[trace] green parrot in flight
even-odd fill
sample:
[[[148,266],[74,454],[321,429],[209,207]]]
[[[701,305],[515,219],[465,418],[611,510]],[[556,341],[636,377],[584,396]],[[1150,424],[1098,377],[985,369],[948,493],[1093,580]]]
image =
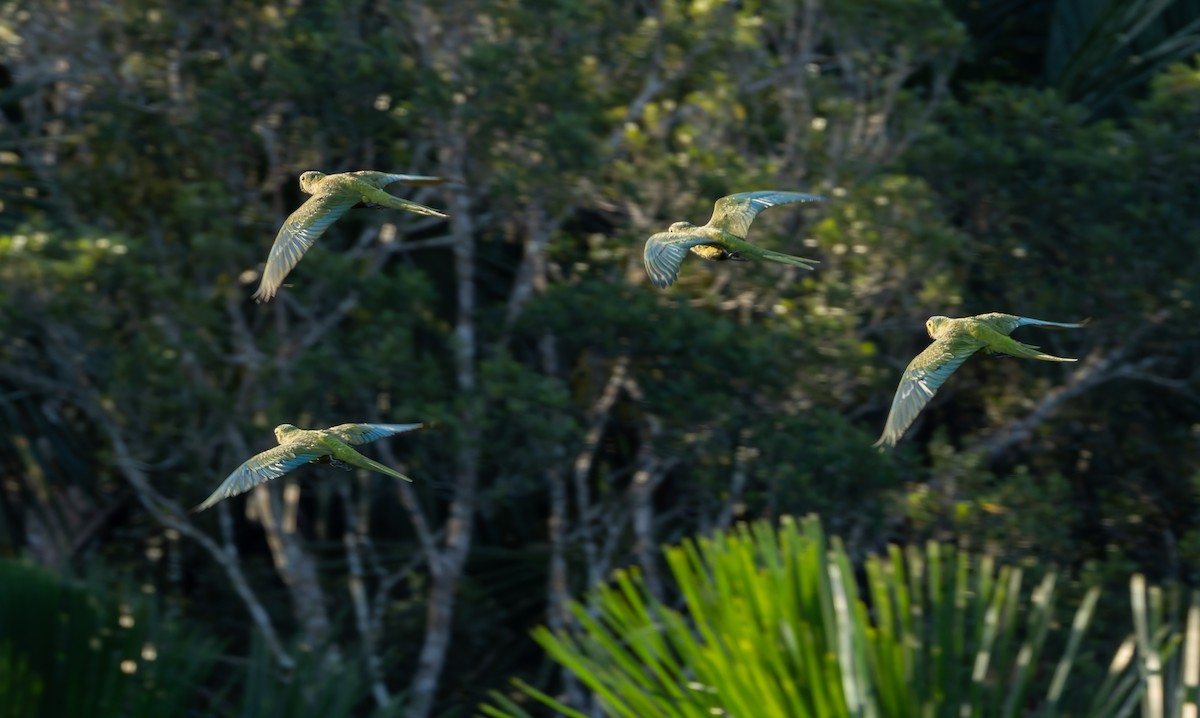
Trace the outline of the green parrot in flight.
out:
[[[299,181],[302,191],[311,195],[283,224],[270,251],[259,288],[253,296],[259,302],[269,301],[276,293],[286,276],[318,238],[349,209],[357,207],[402,209],[419,214],[446,217],[442,212],[389,194],[382,189],[392,183],[419,185],[438,184],[445,182],[443,178],[436,177],[386,173],[374,171],[359,171],[327,175],[317,171],[307,171],[300,176]]]
[[[745,240],[750,225],[757,214],[769,207],[800,202],[825,201],[825,196],[779,191],[754,191],[725,196],[716,201],[713,214],[705,226],[696,226],[686,222],[677,222],[669,226],[668,231],[654,234],[647,240],[644,250],[644,263],[652,283],[658,288],[665,288],[674,282],[688,250],[707,260],[715,261],[761,259],[800,267],[811,270],[816,261],[763,249]]]
[[[412,479],[363,455],[350,446],[368,443],[384,437],[423,428],[423,424],[365,424],[344,424],[324,429],[304,430],[290,424],[281,424],[275,428],[275,436],[279,445],[252,457],[231,473],[213,493],[192,511],[199,511],[209,508],[222,499],[238,495],[266,481],[277,478],[304,464],[313,462],[328,463],[347,469],[352,466],[368,469],[407,481]]]
[[[1007,336],[1017,328],[1028,325],[1058,328],[1080,328],[1084,323],[1058,323],[1000,313],[987,313],[963,318],[932,316],[926,321],[926,329],[934,342],[910,362],[901,379],[882,435],[874,446],[894,446],[948,377],[969,357],[981,348],[992,354],[1047,361],[1073,362],[1077,359],[1053,356],[1039,351],[1037,347],[1019,342]]]

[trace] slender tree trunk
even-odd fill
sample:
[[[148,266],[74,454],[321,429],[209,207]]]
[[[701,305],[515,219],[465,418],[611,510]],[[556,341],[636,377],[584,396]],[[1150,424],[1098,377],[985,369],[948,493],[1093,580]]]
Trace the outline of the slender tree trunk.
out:
[[[355,506],[348,482],[340,482],[337,488],[342,501],[346,523],[343,535],[348,567],[348,588],[354,613],[355,623],[361,639],[363,659],[371,687],[372,696],[379,707],[387,707],[391,702],[391,695],[386,685],[382,661],[378,653],[378,633],[371,621],[372,612],[367,595],[365,580],[365,572],[360,547],[365,542],[367,533],[365,513],[361,501]]]
[[[411,685],[409,711],[410,718],[427,718],[432,709],[449,645],[452,628],[456,587],[471,544],[478,475],[481,408],[476,392],[475,366],[476,354],[474,264],[474,231],[470,215],[471,205],[464,186],[450,192],[449,200],[457,287],[457,315],[455,331],[455,367],[458,390],[465,400],[465,412],[458,425],[454,481],[455,495],[450,507],[443,546],[429,557],[432,583],[427,600],[427,625],[416,672]],[[457,128],[443,127],[440,131],[441,171],[444,176],[464,177],[466,141]]]
[[[272,485],[264,485],[255,489],[252,499],[257,517],[264,529],[276,570],[291,595],[296,619],[302,628],[303,640],[311,647],[315,648],[323,645],[329,638],[331,632],[326,600],[319,581],[318,572],[313,557],[304,549],[300,535],[296,533],[294,520],[287,520],[285,512],[281,511],[279,499],[271,495]]]
[[[263,527],[276,571],[290,593],[296,618],[302,629],[303,640],[312,647],[322,646],[330,638],[331,628],[325,595],[319,581],[319,572],[314,559],[304,547],[302,538],[296,530],[295,517],[299,493],[294,485],[288,486],[281,492],[279,483],[269,483],[256,488],[249,497],[257,519]],[[227,433],[238,455],[250,455],[249,446],[242,435],[231,427]],[[279,493],[285,494],[281,502]]]
[[[560,447],[555,449],[554,461],[545,474],[550,496],[550,512],[547,522],[547,532],[551,550],[547,591],[547,622],[553,631],[561,632],[573,625],[568,605],[570,600],[569,569],[566,557],[568,517],[569,508],[566,471],[563,465],[564,453]],[[558,378],[560,374],[554,334],[546,333],[539,343],[543,372],[548,376]],[[585,694],[575,674],[563,668],[560,672],[567,704],[580,709],[587,709]]]
[[[658,551],[654,533],[654,518],[653,495],[663,477],[664,473],[659,461],[650,450],[644,449],[640,453],[630,489],[630,495],[634,541],[633,551],[642,569],[648,591],[656,598],[662,600],[664,594],[658,567]]]

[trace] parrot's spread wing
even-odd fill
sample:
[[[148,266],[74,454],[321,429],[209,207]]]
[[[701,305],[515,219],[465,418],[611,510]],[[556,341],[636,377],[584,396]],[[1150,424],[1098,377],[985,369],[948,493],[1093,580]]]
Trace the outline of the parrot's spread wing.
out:
[[[644,249],[644,264],[653,285],[659,288],[664,288],[672,284],[676,279],[683,260],[691,247],[705,243],[707,238],[692,234],[673,232],[663,232],[649,236]]]
[[[332,427],[328,431],[341,440],[352,445],[359,445],[371,442],[381,438],[419,429],[423,427],[422,423],[402,424],[344,424]]]
[[[441,177],[400,174],[385,174],[385,181],[381,188],[389,184],[395,183],[399,183],[411,185],[431,185],[444,184],[447,180]]]
[[[801,202],[824,201],[825,197],[818,195],[779,191],[755,191],[726,196],[716,201],[713,214],[707,225],[722,230],[741,238],[745,238],[752,221],[762,210],[773,206]]]
[[[338,219],[360,200],[358,196],[342,192],[316,193],[290,215],[282,226],[270,251],[260,285],[253,297],[259,301],[268,301],[274,296],[286,276],[318,238]]]
[[[1007,335],[1023,324],[1019,316],[1004,313],[993,312],[974,316],[970,318],[980,325],[985,326],[1002,334]]]
[[[975,320],[1005,335],[1010,334],[1018,327],[1031,326],[1054,328],[1082,328],[1087,322],[1075,323],[1055,322],[1001,313],[989,313],[974,317]]]
[[[364,183],[375,188],[382,189],[393,183],[400,183],[412,185],[433,185],[446,183],[447,179],[440,177],[391,173],[369,170],[344,173],[356,183]]]
[[[222,499],[238,495],[262,483],[279,477],[306,463],[318,460],[328,453],[302,446],[283,444],[261,453],[248,460],[228,476],[210,496],[192,511],[200,511],[210,507]]]
[[[968,358],[980,348],[982,344],[968,340],[949,340],[943,339],[934,342],[910,362],[901,379],[888,416],[883,434],[875,445],[894,446],[949,376]]]
[[[1089,322],[1086,319],[1080,322],[1058,322],[1042,320],[1026,317],[1016,317],[1017,322],[1017,326],[1034,326],[1052,328],[1082,328]]]

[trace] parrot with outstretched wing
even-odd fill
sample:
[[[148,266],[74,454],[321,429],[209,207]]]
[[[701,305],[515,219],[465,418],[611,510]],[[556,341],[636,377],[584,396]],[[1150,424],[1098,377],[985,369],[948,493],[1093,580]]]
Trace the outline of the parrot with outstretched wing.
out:
[[[1085,324],[1052,322],[1001,313],[988,313],[964,318],[933,316],[926,321],[926,330],[935,341],[910,362],[899,383],[882,435],[874,446],[894,446],[948,377],[971,355],[982,349],[990,353],[1044,361],[1073,362],[1077,359],[1059,357],[1043,353],[1037,347],[1019,342],[1007,336],[1017,328],[1026,325],[1057,328],[1079,328]]]
[[[312,196],[289,216],[279,231],[269,254],[258,290],[253,295],[258,302],[269,301],[277,292],[287,274],[296,266],[305,253],[328,228],[351,208],[357,207],[402,209],[419,214],[443,217],[448,216],[437,210],[389,194],[382,189],[392,183],[420,185],[444,183],[444,178],[416,175],[394,174],[372,171],[359,171],[327,175],[316,171],[308,171],[299,176],[301,189]]]
[[[279,445],[250,458],[228,476],[210,496],[193,510],[198,511],[207,509],[222,499],[238,495],[258,485],[281,476],[306,463],[315,462],[332,463],[342,466],[353,466],[374,471],[407,481],[412,481],[408,477],[359,453],[351,446],[368,443],[384,437],[423,428],[423,423],[407,424],[344,424],[324,429],[304,430],[290,424],[281,424],[275,428],[275,436]]]
[[[644,263],[652,283],[658,288],[665,288],[675,281],[683,260],[689,251],[707,260],[714,261],[760,259],[799,267],[811,270],[816,261],[763,249],[745,240],[752,220],[767,207],[802,202],[825,201],[825,196],[779,191],[753,191],[726,196],[716,201],[713,214],[705,226],[696,226],[686,222],[676,222],[665,232],[657,233],[648,238],[644,250]]]

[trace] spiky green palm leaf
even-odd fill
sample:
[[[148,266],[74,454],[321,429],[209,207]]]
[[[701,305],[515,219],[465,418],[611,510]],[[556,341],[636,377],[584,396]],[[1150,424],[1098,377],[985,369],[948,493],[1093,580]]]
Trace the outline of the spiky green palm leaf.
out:
[[[604,716],[803,716],[815,718],[882,716],[905,718],[1017,718],[1032,704],[1054,711],[1057,701],[1050,676],[1067,678],[1099,592],[1090,590],[1069,625],[1065,650],[1049,672],[1042,651],[1057,626],[1054,604],[1058,576],[1050,571],[1031,591],[1024,586],[1024,572],[935,543],[904,550],[893,546],[885,557],[869,557],[862,567],[866,577],[865,596],[859,590],[856,567],[839,540],[827,541],[815,517],[797,523],[785,518],[777,530],[764,521],[666,549],[666,558],[684,605],[679,610],[651,596],[637,571],[618,572],[611,584],[598,587],[587,602],[571,607],[578,631],[557,633],[538,628],[534,637],[548,653],[593,692]],[[498,699],[480,710],[497,718],[526,715],[514,701]],[[537,701],[567,715],[581,715],[558,700],[518,682],[518,688]]]
[[[1188,58],[1200,51],[1200,4],[1192,0],[1058,0],[1053,4],[1045,64],[1045,80],[1066,98],[1095,110],[1101,110],[1145,84],[1168,63]]]

